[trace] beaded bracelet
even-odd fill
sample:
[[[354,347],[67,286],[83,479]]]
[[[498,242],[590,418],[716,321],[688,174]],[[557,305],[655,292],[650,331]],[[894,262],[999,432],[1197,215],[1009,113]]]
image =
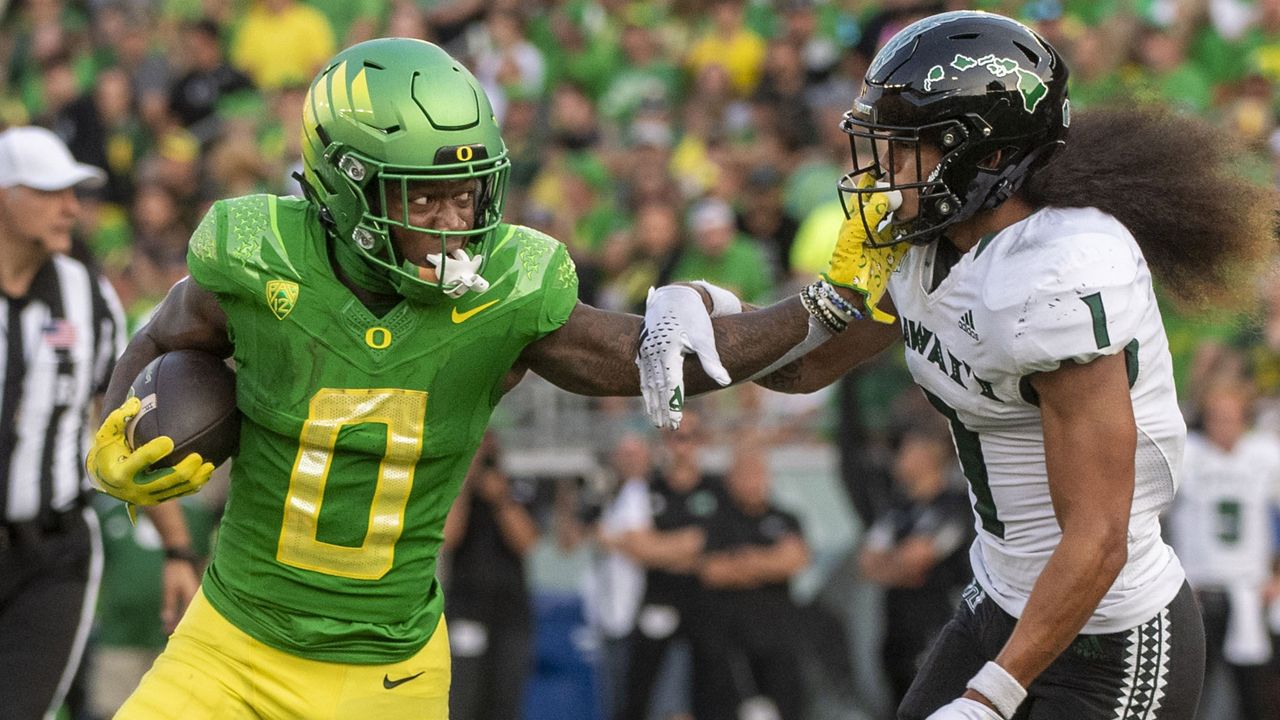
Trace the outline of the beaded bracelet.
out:
[[[824,280],[820,280],[821,290],[823,294],[822,299],[828,302],[832,305],[839,315],[846,318],[847,322],[864,319],[863,313],[847,300],[841,296],[839,294],[834,287]]]
[[[835,335],[847,328],[849,320],[841,316],[832,304],[822,302],[823,294],[821,287],[825,282],[821,280],[804,287],[800,293],[801,301],[807,312]]]

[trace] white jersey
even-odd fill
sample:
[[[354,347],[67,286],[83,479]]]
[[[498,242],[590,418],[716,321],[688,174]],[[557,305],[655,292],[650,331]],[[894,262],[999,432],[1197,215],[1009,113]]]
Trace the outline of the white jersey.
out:
[[[1129,530],[1127,563],[1082,630],[1087,633],[1108,633],[1132,628],[1152,618],[1175,597],[1185,577],[1176,555],[1160,538],[1159,516],[1172,502],[1187,432],[1177,404],[1168,345],[1145,260],[1131,233],[1115,218],[1094,209],[1046,208],[990,237],[962,256],[935,290],[929,292],[937,243],[911,248],[888,287],[901,322],[908,367],[933,404],[949,418],[959,457],[969,483],[978,534],[970,553],[976,579],[1003,610],[1019,618],[1035,582],[1062,537],[1050,495],[1045,462],[1041,416],[1028,375],[1052,370],[1068,359],[1081,363],[1121,352],[1126,353],[1137,429],[1136,480]]]
[[[1170,516],[1172,539],[1192,586],[1222,589],[1239,584],[1259,586],[1270,577],[1272,552],[1270,509],[1280,486],[1280,441],[1268,434],[1254,431],[1244,435],[1229,452],[1193,432],[1188,440],[1179,494]]]
[[[582,586],[585,614],[590,625],[599,629],[606,637],[614,639],[624,638],[631,632],[645,589],[645,569],[619,551],[605,551],[597,555],[590,570],[585,574]],[[652,528],[652,518],[649,485],[645,477],[626,479],[615,498],[603,511],[599,521],[600,532],[607,536],[619,536],[629,532]]]

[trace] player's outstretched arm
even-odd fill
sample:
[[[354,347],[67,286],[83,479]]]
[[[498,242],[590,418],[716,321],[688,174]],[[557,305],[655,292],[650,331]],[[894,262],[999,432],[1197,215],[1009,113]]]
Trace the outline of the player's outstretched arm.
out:
[[[640,316],[601,310],[580,302],[562,327],[526,347],[521,357],[521,364],[560,387],[579,394],[598,396],[632,396],[640,394],[639,373],[635,362],[644,322]],[[715,339],[722,364],[732,377],[744,378],[766,367],[802,339],[806,328],[803,309],[796,300],[793,308],[786,302],[752,312],[716,320]],[[709,377],[694,360],[689,363],[689,392],[703,392],[722,386]]]
[[[859,214],[849,218],[841,225],[828,271],[796,297],[774,306],[782,323],[764,327],[757,325],[754,313],[743,315],[741,302],[731,292],[702,281],[651,289],[646,303],[645,329],[640,342],[637,363],[647,415],[656,426],[676,429],[680,424],[685,397],[705,389],[696,368],[686,373],[689,355],[695,356],[705,373],[722,385],[750,379],[774,390],[793,393],[809,392],[828,385],[858,363],[888,347],[898,335],[890,298],[886,294],[889,281],[910,249],[906,243],[869,242],[880,219],[901,202],[900,193],[872,195]],[[774,350],[779,339],[786,343],[784,351],[769,354],[771,362],[746,374],[730,373],[722,365],[717,351],[725,330],[737,338],[763,329],[767,334],[757,346]],[[711,317],[719,320],[713,331]]]
[[[636,358],[644,323],[640,316],[601,310],[579,302],[564,326],[526,347],[519,363],[562,388],[580,394],[598,396],[633,396],[641,393]],[[720,362],[733,382],[743,381],[768,367],[805,339],[809,329],[809,314],[796,296],[767,307],[711,321]],[[761,384],[785,392],[801,392],[826,386],[855,364],[889,346],[899,335],[894,326],[868,322],[853,326],[814,353],[774,372],[770,377],[760,379]],[[686,386],[690,395],[706,392],[723,386],[708,375],[695,355],[685,358]]]
[[[679,428],[685,398],[708,387],[702,375],[710,376],[722,385],[751,380],[773,390],[790,393],[810,392],[827,386],[857,364],[890,346],[899,335],[888,298],[883,296],[875,319],[854,320],[858,290],[817,283],[802,290],[803,300],[798,297],[777,304],[768,310],[779,316],[789,332],[779,334],[776,327],[760,327],[757,312],[741,313],[741,304],[727,291],[698,280],[690,286],[666,286],[650,292],[637,362],[647,415],[657,427]],[[774,343],[802,338],[779,355],[770,354],[769,366],[744,374],[728,371],[721,365],[717,347],[727,335],[747,339],[748,345],[778,350]],[[817,293],[833,304],[838,301],[849,313],[848,321],[836,321],[814,300]],[[765,336],[757,338],[753,335],[763,330]],[[803,337],[793,331],[804,328]],[[692,380],[686,389],[686,375]]]

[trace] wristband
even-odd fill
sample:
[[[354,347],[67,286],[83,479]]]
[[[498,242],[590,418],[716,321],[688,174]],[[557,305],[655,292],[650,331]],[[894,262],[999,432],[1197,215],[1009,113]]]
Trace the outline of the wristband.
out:
[[[988,661],[973,678],[968,681],[966,687],[980,694],[992,703],[1003,718],[1012,718],[1027,695],[1026,689],[1002,667],[993,661]]]
[[[701,288],[708,294],[712,302],[712,306],[709,316],[715,318],[742,313],[742,305],[740,299],[731,292],[704,280],[694,280],[688,284]]]
[[[164,553],[166,560],[173,560],[187,562],[194,566],[199,565],[202,560],[201,556],[189,547],[168,547],[164,549]]]

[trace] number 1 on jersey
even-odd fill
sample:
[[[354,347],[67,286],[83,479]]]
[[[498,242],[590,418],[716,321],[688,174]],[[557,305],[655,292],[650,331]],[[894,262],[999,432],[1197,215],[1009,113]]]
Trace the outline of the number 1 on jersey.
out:
[[[379,579],[391,569],[394,559],[394,547],[403,530],[405,511],[421,449],[427,398],[426,392],[395,389],[325,389],[319,390],[310,402],[309,415],[301,430],[299,451],[293,468],[286,498],[277,558],[281,563],[330,575],[369,580]],[[330,467],[342,426],[376,422],[386,426],[386,449],[379,467],[363,543],[356,548],[318,540],[319,518]]]
[[[965,426],[959,419],[956,411],[932,393],[924,391],[931,404],[949,420],[963,473],[970,484],[975,498],[974,509],[980,518],[983,529],[999,538],[1004,538],[1004,524],[999,518],[990,486],[987,469],[982,453],[982,449],[979,435]]]

